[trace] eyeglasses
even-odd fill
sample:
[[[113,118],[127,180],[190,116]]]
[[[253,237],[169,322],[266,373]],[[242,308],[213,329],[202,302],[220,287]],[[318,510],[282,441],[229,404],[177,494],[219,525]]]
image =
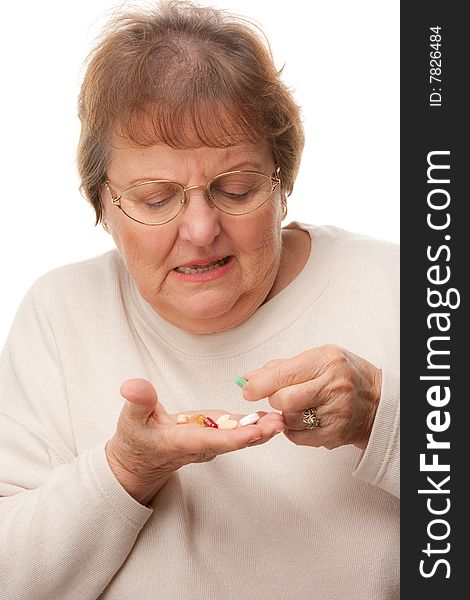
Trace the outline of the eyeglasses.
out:
[[[261,207],[271,196],[273,192],[280,183],[279,175],[281,170],[277,167],[275,173],[271,176],[254,171],[232,171],[220,174],[214,177],[204,186],[192,186],[186,187],[176,182],[169,180],[153,180],[135,184],[128,187],[115,198],[107,180],[105,184],[110,194],[113,205],[117,206],[129,218],[142,224],[152,226],[165,224],[177,217],[189,200],[189,191],[195,189],[202,189],[206,191],[206,198],[210,204],[224,213],[236,216],[247,214]]]

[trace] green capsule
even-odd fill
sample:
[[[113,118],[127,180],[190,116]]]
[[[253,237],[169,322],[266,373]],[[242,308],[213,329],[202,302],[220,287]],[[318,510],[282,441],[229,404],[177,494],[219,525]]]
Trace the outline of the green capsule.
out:
[[[248,383],[246,379],[242,376],[238,375],[234,377],[234,381],[239,387],[243,389],[244,386]]]

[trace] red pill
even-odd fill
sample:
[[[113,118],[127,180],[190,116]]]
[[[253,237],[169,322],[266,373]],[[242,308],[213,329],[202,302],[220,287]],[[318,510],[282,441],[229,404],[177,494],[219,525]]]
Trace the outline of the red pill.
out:
[[[207,416],[206,416],[203,422],[205,426],[214,428],[218,428],[218,426],[216,422],[211,418]]]

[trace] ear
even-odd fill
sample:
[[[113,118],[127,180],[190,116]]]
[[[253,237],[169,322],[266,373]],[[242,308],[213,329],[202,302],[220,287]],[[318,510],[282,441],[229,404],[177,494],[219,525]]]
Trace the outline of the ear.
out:
[[[287,209],[288,211],[287,204],[287,198],[285,194],[282,194],[281,199],[281,220],[283,220],[286,218],[287,214]]]
[[[105,201],[106,195],[111,193],[107,184],[107,182],[100,184],[99,194],[99,198],[101,207],[100,221],[103,228],[107,233],[110,233],[110,229],[109,224],[107,218],[106,202]]]

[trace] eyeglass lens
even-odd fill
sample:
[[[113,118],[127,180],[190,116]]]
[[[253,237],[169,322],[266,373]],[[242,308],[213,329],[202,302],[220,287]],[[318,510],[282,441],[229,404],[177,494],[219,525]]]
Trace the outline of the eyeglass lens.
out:
[[[165,222],[175,217],[182,210],[184,195],[184,188],[176,183],[164,181],[138,184],[122,193],[120,203],[122,210],[130,217],[140,222],[148,224],[157,224]],[[247,213],[262,205],[269,197],[273,190],[273,184],[271,178],[263,174],[245,172],[241,173],[224,174],[213,179],[209,187],[209,194],[212,201],[217,208],[229,214],[236,215]]]

